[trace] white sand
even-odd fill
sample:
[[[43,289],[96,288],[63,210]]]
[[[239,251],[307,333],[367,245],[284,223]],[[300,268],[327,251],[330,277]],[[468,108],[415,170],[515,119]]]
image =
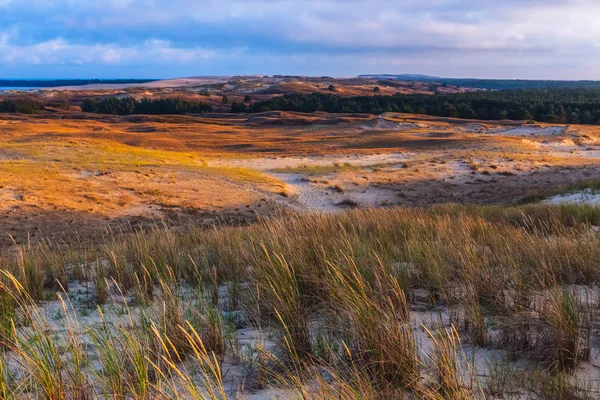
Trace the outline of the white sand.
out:
[[[509,129],[493,131],[494,134],[498,134],[504,136],[546,136],[554,136],[563,134],[565,130],[565,126],[558,126],[542,127],[534,125],[523,125],[518,127]]]
[[[553,196],[545,200],[543,203],[556,205],[561,204],[585,204],[597,206],[600,206],[600,192],[596,192],[589,189],[585,189],[585,190],[568,194],[564,194]]]

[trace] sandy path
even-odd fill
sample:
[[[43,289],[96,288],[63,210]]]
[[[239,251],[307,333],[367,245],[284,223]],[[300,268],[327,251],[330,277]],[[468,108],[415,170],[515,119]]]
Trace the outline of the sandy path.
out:
[[[280,173],[271,175],[287,184],[289,192],[289,199],[283,200],[283,203],[298,211],[315,211],[330,212],[341,211],[342,209],[334,204],[330,194],[312,184],[306,179],[306,175],[302,174],[286,174]]]

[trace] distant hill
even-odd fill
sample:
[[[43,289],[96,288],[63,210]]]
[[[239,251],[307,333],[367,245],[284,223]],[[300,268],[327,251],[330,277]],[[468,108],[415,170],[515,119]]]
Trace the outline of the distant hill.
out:
[[[429,82],[441,84],[458,86],[468,88],[475,88],[493,90],[520,89],[546,89],[555,88],[566,89],[587,88],[600,89],[600,81],[580,80],[582,81],[554,80],[530,80],[508,79],[486,79],[464,78],[445,78],[425,75],[413,74],[371,74],[369,75],[360,75],[359,78],[380,79],[391,79],[401,81],[410,81]]]
[[[444,78],[434,76],[418,74],[402,74],[398,75],[390,74],[369,74],[365,75],[359,75],[358,78],[375,79],[381,80],[390,79],[398,80],[415,81],[422,81],[439,80]]]

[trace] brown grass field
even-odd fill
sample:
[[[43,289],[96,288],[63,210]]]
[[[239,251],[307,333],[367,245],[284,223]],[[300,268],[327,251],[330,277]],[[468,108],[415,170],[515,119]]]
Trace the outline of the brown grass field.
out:
[[[33,115],[0,115],[0,400],[7,399],[368,399],[595,399],[600,395],[599,199],[600,131],[597,127],[447,119],[404,114],[344,115],[273,112],[249,115],[219,113],[194,116],[104,116],[79,113],[76,104],[85,93],[52,91],[36,95],[68,98],[72,107]],[[304,86],[325,85],[325,80],[284,81],[266,89],[261,82],[243,81],[243,90],[302,91]],[[337,82],[340,91],[359,95],[373,84]],[[169,96],[166,88],[133,88],[126,91],[156,91]],[[125,89],[86,89],[100,95]],[[230,80],[217,90],[233,90]]]
[[[120,230],[150,225],[162,219],[176,225],[199,221],[213,222],[217,219],[242,222],[273,213],[277,208],[329,209],[342,202],[366,206],[399,205],[423,206],[436,203],[512,204],[595,176],[598,168],[596,149],[598,131],[592,127],[530,127],[511,122],[487,123],[395,114],[385,116],[308,114],[272,112],[246,116],[223,114],[199,116],[139,116],[119,117],[67,113],[31,116],[0,115],[0,218],[3,222],[2,244],[47,238],[57,240],[67,233],[95,237],[109,228]],[[546,135],[549,129],[556,129],[556,134]]]

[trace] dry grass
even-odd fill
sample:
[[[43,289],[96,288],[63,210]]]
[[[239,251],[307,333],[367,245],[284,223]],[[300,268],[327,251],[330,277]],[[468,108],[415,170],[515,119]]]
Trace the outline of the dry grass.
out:
[[[2,256],[0,340],[8,362],[1,363],[0,392],[15,397],[30,395],[52,399],[101,397],[164,398],[225,398],[239,389],[226,386],[229,369],[246,369],[249,388],[279,388],[291,396],[321,398],[382,397],[471,398],[512,390],[545,396],[544,380],[560,384],[560,393],[596,393],[567,377],[590,358],[595,334],[591,328],[596,319],[595,286],[599,279],[595,261],[600,255],[600,238],[589,228],[600,221],[597,209],[582,207],[498,207],[442,206],[430,209],[357,210],[338,215],[283,215],[248,226],[178,231],[157,227],[153,232],[107,237],[105,243],[84,252],[41,245],[24,246]],[[489,380],[477,380],[484,371],[473,371],[465,346],[502,350],[539,371],[519,381],[502,366],[491,367]],[[240,347],[236,325],[242,323],[269,339]],[[424,307],[441,309],[446,316],[435,323],[421,322],[413,311]],[[76,283],[91,288],[84,301],[73,287]],[[98,316],[89,321],[86,316],[91,312]],[[54,301],[51,293],[64,292]]]

